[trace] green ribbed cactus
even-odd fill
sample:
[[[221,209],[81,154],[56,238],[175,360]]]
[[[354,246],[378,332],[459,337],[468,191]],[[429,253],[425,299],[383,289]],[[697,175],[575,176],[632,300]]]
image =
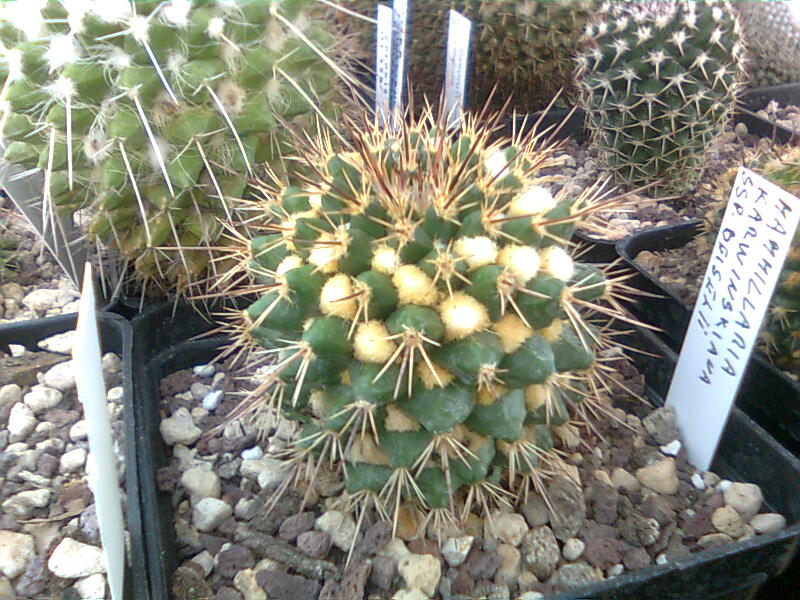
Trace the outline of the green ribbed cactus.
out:
[[[88,207],[90,236],[118,250],[140,276],[173,287],[203,276],[212,254],[207,248],[221,244],[218,218],[231,216],[231,200],[242,197],[247,176],[262,162],[283,173],[281,157],[292,146],[291,128],[310,128],[318,118],[334,114],[336,76],[348,77],[335,63],[344,64],[339,42],[326,29],[328,22],[317,12],[321,5],[312,0],[272,0],[241,2],[176,0],[138,2],[99,0],[95,2],[47,2],[37,16],[44,19],[39,36],[28,38],[5,20],[0,28],[3,52],[12,68],[10,83],[3,88],[3,137],[8,145],[4,158],[10,163],[46,173],[44,194],[63,214]],[[5,4],[5,16],[24,10],[23,0]]]
[[[800,231],[798,231],[790,248],[761,331],[761,349],[783,368],[795,371],[800,367]],[[775,152],[752,152],[745,162],[749,168],[793,195],[800,196],[800,148],[788,147]],[[714,193],[716,202],[706,214],[705,235],[709,248],[713,248],[738,171],[738,167],[729,170],[718,179]]]
[[[448,14],[451,7],[474,21],[473,41],[471,48],[473,68],[469,77],[470,94],[469,105],[475,108],[482,108],[496,83],[497,89],[492,105],[499,106],[512,96],[510,107],[525,113],[544,108],[562,86],[572,91],[573,58],[579,47],[586,21],[599,2],[584,0],[425,0],[413,2],[407,56],[409,77],[414,87],[416,105],[423,108],[425,96],[432,102],[438,101],[443,86]],[[344,5],[372,17],[375,11],[375,0],[338,0]],[[372,47],[374,36],[370,25],[359,25],[358,21],[349,20],[348,24],[362,29],[362,46]]]
[[[494,501],[505,502],[536,484],[557,459],[553,449],[553,428],[583,417],[586,406],[599,404],[595,349],[605,337],[584,316],[595,310],[616,314],[615,281],[598,268],[574,262],[564,247],[577,222],[599,205],[596,187],[574,197],[548,191],[563,157],[556,147],[539,147],[534,137],[492,141],[494,122],[480,127],[471,116],[457,136],[427,115],[393,133],[369,125],[353,126],[354,147],[348,152],[334,152],[324,140],[305,159],[319,184],[267,193],[263,203],[265,234],[251,240],[243,264],[263,295],[236,318],[239,343],[227,351],[254,350],[263,365],[265,349],[275,360],[265,380],[230,418],[272,406],[284,417],[302,422],[299,457],[342,465],[351,501],[375,502],[382,514],[396,513],[405,503],[448,517]]]
[[[681,2],[607,2],[586,32],[590,48],[578,58],[577,77],[581,92],[581,104],[586,113],[586,124],[606,166],[620,182],[633,186],[652,184],[655,194],[683,193],[691,189],[703,172],[708,151],[725,125],[734,107],[742,70],[742,49],[736,17],[727,3]]]
[[[748,58],[747,73],[749,87],[772,86],[787,83],[800,82],[800,14],[793,9],[790,2],[780,1],[743,1],[733,3],[739,15],[744,43],[747,49]]]

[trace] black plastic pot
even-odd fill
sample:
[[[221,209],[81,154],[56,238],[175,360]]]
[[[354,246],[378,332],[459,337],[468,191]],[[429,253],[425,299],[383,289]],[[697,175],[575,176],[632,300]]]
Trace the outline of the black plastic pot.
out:
[[[626,263],[636,271],[636,278],[628,283],[659,298],[641,297],[630,309],[643,322],[660,328],[660,335],[674,351],[679,351],[691,316],[692,307],[680,299],[658,281],[656,277],[635,263],[636,256],[643,251],[657,252],[682,247],[700,232],[701,223],[697,221],[685,224],[655,228],[634,234],[617,243],[617,251]],[[744,375],[742,388],[748,390],[747,396],[741,394],[737,405],[795,455],[800,457],[800,386],[757,351],[753,356]]]
[[[142,506],[139,496],[139,471],[137,463],[137,443],[136,422],[133,416],[133,398],[131,381],[132,347],[131,327],[127,320],[118,315],[100,312],[98,316],[98,325],[103,352],[113,352],[119,355],[123,363],[123,417],[125,437],[125,488],[127,500],[126,523],[130,538],[130,548],[126,555],[127,559],[124,588],[124,597],[128,600],[148,600],[152,597],[147,592],[147,578],[146,557],[142,537]],[[76,329],[77,314],[69,314],[41,319],[0,325],[0,351],[9,352],[9,344],[23,345],[29,351],[38,351],[37,342],[54,335]]]
[[[566,593],[551,597],[563,600],[570,598],[637,600],[739,600],[746,597],[765,581],[785,568],[796,551],[800,537],[800,462],[739,410],[734,409],[713,467],[723,477],[755,483],[762,487],[768,509],[786,515],[789,526],[782,531],[723,547],[710,549],[678,561],[630,573],[580,590],[579,595]],[[138,451],[144,519],[145,541],[152,597],[157,600],[167,600],[170,576],[178,564],[170,494],[157,491],[156,471],[168,462],[166,448],[159,433],[161,399],[159,386],[161,378],[177,370],[208,362],[226,341],[222,336],[191,340],[213,327],[200,314],[185,306],[179,306],[174,316],[172,305],[161,305],[134,319],[133,377],[137,424],[141,425]],[[648,397],[656,404],[662,404],[675,362],[675,354],[658,337],[644,330],[636,330],[626,343],[661,358],[636,353],[635,358],[638,367],[648,380]],[[752,394],[743,388],[742,395]]]

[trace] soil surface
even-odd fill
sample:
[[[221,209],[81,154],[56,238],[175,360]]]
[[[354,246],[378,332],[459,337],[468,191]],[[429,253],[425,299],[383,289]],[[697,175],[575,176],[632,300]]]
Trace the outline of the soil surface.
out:
[[[753,517],[762,507],[759,487],[722,480],[714,472],[698,473],[687,461],[670,410],[653,409],[636,396],[644,391],[644,380],[629,361],[610,355],[619,372],[610,379],[615,404],[585,430],[561,429],[555,441],[563,461],[543,482],[546,499],[533,491],[515,508],[491,509],[489,518],[472,514],[463,527],[427,525],[407,510],[398,521],[397,538],[392,540],[392,525],[368,510],[359,529],[352,513],[341,506],[342,474],[323,468],[310,483],[285,487],[290,467],[284,457],[298,434],[295,424],[262,412],[258,419],[235,423],[205,437],[241,399],[242,383],[225,365],[217,369],[201,366],[176,372],[161,381],[163,407],[162,434],[171,449],[171,463],[157,474],[162,490],[171,494],[181,566],[174,574],[172,585],[176,599],[203,597],[229,600],[255,598],[275,600],[393,598],[528,599],[618,576],[625,572],[675,560],[709,547],[749,538],[763,530],[762,522],[783,526],[780,515]],[[738,502],[740,492],[748,496],[750,504]],[[354,539],[350,563],[346,560]]]
[[[83,419],[83,407],[77,396],[70,357],[72,333],[40,341],[41,352],[30,352],[12,345],[12,355],[0,354],[0,598],[106,598],[105,568],[100,542],[100,533],[93,495],[88,482],[90,463],[87,421]],[[121,483],[124,469],[122,447],[124,437],[122,419],[123,391],[121,385],[122,364],[118,356],[108,353],[103,358],[103,368]]]

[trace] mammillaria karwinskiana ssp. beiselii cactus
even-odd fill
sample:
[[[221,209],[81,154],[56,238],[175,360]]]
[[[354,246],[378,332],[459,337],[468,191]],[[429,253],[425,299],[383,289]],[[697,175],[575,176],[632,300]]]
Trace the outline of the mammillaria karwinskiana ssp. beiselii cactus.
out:
[[[796,234],[783,265],[782,270],[760,333],[760,347],[782,368],[795,371],[800,367],[800,232]],[[772,151],[755,151],[746,156],[745,165],[771,182],[794,195],[800,195],[800,148],[790,147]],[[711,186],[716,202],[706,214],[705,233],[704,237],[710,249],[714,246],[739,167],[735,167],[720,176]]]
[[[302,159],[313,174],[307,187],[264,191],[264,234],[251,240],[242,263],[262,296],[239,315],[233,328],[240,342],[226,351],[251,355],[250,365],[272,363],[262,384],[229,416],[233,419],[271,408],[303,425],[294,457],[312,473],[323,461],[343,470],[349,502],[374,503],[381,514],[396,518],[399,511],[413,507],[437,518],[448,518],[521,496],[558,462],[552,439],[602,405],[603,377],[594,352],[607,336],[586,318],[593,313],[617,314],[618,280],[593,266],[576,263],[565,248],[576,224],[601,204],[600,184],[574,197],[549,191],[562,157],[560,149],[531,136],[491,141],[495,124],[483,125],[470,116],[457,134],[428,115],[392,133],[369,123],[351,127],[352,148],[338,153],[323,139]]]
[[[139,2],[123,0],[24,2],[7,2],[3,16],[13,17],[25,32],[5,20],[0,28],[3,55],[12,69],[7,85],[2,88],[4,160],[27,169],[45,171],[44,197],[63,213],[88,208],[90,235],[117,249],[134,267],[137,276],[175,287],[202,276],[212,256],[208,248],[219,244],[221,228],[218,217],[231,217],[233,200],[242,197],[246,178],[259,163],[269,163],[273,170],[281,171],[281,157],[291,146],[290,127],[304,128],[334,113],[335,84],[345,62],[340,43],[326,29],[328,22],[316,11],[326,8],[313,0],[239,2],[178,0]]]
[[[577,77],[587,126],[606,166],[622,182],[631,186],[651,185],[655,194],[686,192],[697,182],[704,169],[709,151],[734,109],[743,69],[743,52],[736,16],[726,2],[606,2],[586,33],[591,48],[578,57]]]

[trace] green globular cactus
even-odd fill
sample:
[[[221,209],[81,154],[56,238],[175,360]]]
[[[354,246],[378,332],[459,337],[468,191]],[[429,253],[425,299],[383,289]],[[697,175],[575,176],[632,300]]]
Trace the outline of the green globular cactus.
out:
[[[243,197],[247,175],[264,162],[275,172],[284,171],[281,156],[292,149],[291,129],[305,129],[335,114],[337,77],[351,78],[342,69],[341,43],[325,28],[329,25],[314,0],[273,0],[238,2],[177,0],[141,2],[99,0],[95,2],[46,2],[41,10],[41,35],[29,38],[5,20],[0,28],[3,53],[13,72],[2,91],[4,159],[25,169],[45,171],[44,195],[62,213],[88,208],[88,235],[118,250],[142,279],[159,281],[170,292],[205,275],[215,246],[222,245],[220,217],[231,217],[234,201]],[[5,4],[5,16],[22,9],[21,0]]]
[[[576,75],[580,89],[580,102],[586,114],[586,124],[606,166],[620,182],[633,186],[651,185],[655,194],[680,194],[691,189],[703,172],[708,152],[734,109],[742,71],[743,53],[736,16],[727,3],[681,2],[607,2],[586,32],[590,49],[579,56]]]
[[[800,369],[800,231],[796,233],[783,265],[781,273],[760,333],[760,347],[779,367],[796,372]],[[756,151],[749,153],[745,162],[749,168],[793,195],[800,196],[800,148],[789,147],[768,152]],[[717,180],[714,191],[716,201],[706,213],[704,238],[709,249],[713,248],[738,171],[737,167],[730,169]]]
[[[481,109],[497,85],[491,106],[498,107],[511,97],[510,107],[525,113],[545,108],[562,86],[569,94],[573,89],[572,81],[573,59],[580,47],[585,24],[599,2],[584,0],[426,0],[412,3],[407,58],[407,72],[412,83],[416,107],[424,107],[424,98],[435,104],[443,88],[448,16],[449,10],[453,9],[473,20],[474,28],[470,50],[472,67],[469,77],[469,106]],[[375,4],[374,0],[340,0],[341,4],[374,18]],[[362,47],[373,47],[375,28],[350,19],[348,25],[362,28]]]
[[[792,6],[797,3],[782,1],[741,1],[733,4],[738,13],[748,57],[747,74],[749,87],[761,87],[800,82],[800,13]]]
[[[353,149],[335,153],[324,140],[304,158],[316,184],[273,191],[263,199],[264,234],[250,241],[243,264],[263,295],[238,316],[234,327],[240,344],[227,352],[252,350],[257,362],[264,364],[264,351],[275,358],[264,381],[230,418],[268,407],[303,425],[296,447],[299,459],[330,462],[343,469],[350,501],[374,503],[383,515],[413,507],[446,518],[497,502],[510,502],[559,460],[553,449],[553,432],[584,418],[587,406],[600,402],[593,392],[601,388],[594,351],[605,337],[584,316],[593,311],[616,314],[616,281],[597,267],[576,263],[565,249],[577,223],[600,204],[595,188],[574,196],[549,191],[563,157],[554,146],[541,147],[534,136],[492,142],[495,123],[481,125],[470,115],[457,135],[428,114],[394,132],[369,124],[352,126]]]

